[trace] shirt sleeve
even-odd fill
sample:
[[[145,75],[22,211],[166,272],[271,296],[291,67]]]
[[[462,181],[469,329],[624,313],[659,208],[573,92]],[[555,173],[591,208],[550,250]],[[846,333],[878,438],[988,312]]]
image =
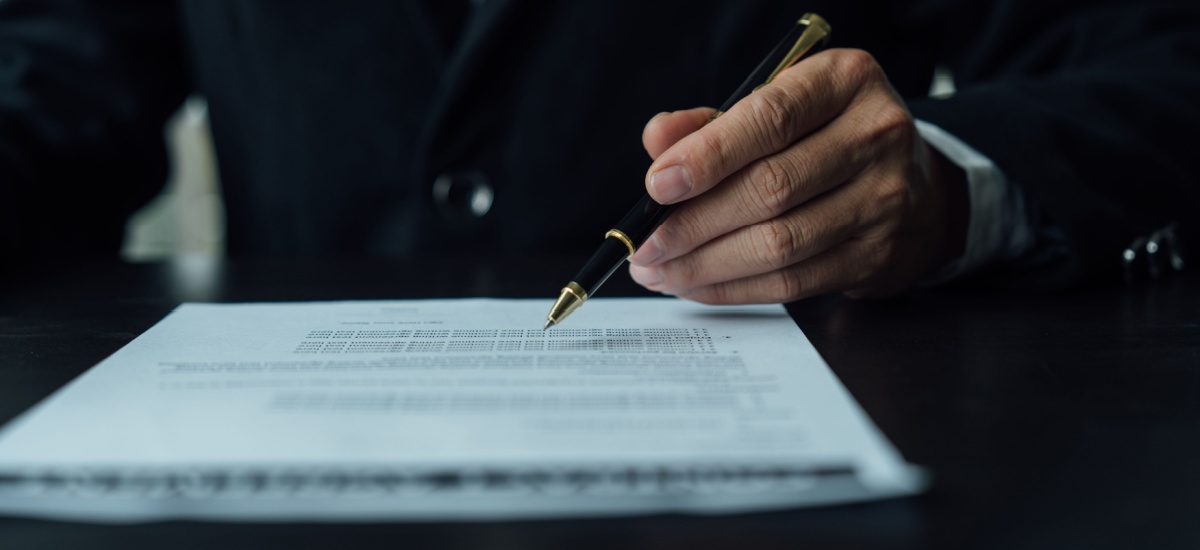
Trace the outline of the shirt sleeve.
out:
[[[1200,69],[1200,3],[1163,0],[1084,2],[1068,0],[999,0],[995,2],[922,2],[919,8],[907,9],[898,21],[907,28],[938,28],[932,56],[953,74],[956,90],[951,97],[914,98],[906,104],[914,117],[936,125],[988,158],[1003,172],[1010,187],[1024,194],[1026,227],[1033,226],[1035,239],[1031,254],[1046,250],[1040,240],[1041,228],[1056,228],[1066,244],[1054,260],[1034,265],[1022,257],[1019,264],[988,271],[989,283],[1016,288],[1059,289],[1069,285],[1119,281],[1124,271],[1122,254],[1133,240],[1175,222],[1180,242],[1200,242],[1200,219],[1195,212],[1200,200],[1200,163],[1196,162],[1195,140],[1172,138],[1200,133]],[[1004,231],[1015,231],[1011,221],[989,222],[986,207],[975,225],[992,222]]]
[[[921,138],[966,173],[970,211],[964,254],[935,273],[923,283],[927,286],[945,283],[984,269],[1000,265],[1019,263],[1032,257],[1042,261],[1064,246],[1058,232],[1052,227],[1038,227],[1030,213],[1032,209],[1020,187],[1011,183],[997,165],[986,156],[934,124],[918,119],[915,124]]]

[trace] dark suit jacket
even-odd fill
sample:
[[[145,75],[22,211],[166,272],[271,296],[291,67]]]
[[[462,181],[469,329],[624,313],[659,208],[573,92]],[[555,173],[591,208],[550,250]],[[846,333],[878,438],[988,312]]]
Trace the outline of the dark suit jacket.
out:
[[[1117,273],[1120,251],[1136,236],[1175,219],[1195,236],[1200,180],[1195,151],[1200,125],[1200,6],[1196,2],[966,1],[601,1],[486,0],[466,22],[431,1],[296,0],[8,0],[0,3],[0,204],[6,250],[20,258],[115,250],[125,214],[152,195],[167,174],[161,137],[164,118],[193,90],[207,96],[227,207],[229,251],[233,254],[405,255],[580,252],[601,236],[642,191],[647,159],[639,140],[644,122],[656,112],[719,103],[804,10],[822,13],[834,26],[834,46],[862,48],[874,53],[916,116],[939,125],[991,157],[1067,237],[1071,254],[1029,275],[1040,284],[1063,284],[1085,275]],[[480,218],[452,202],[437,204],[431,187],[439,175],[473,174],[494,191],[494,206]],[[936,63],[952,68],[960,91],[950,100],[924,99]]]

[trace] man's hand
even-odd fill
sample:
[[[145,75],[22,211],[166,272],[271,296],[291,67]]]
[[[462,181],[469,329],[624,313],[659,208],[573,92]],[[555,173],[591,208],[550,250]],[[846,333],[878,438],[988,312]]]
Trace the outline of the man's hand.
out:
[[[828,50],[802,61],[707,125],[713,109],[703,108],[661,114],[648,121],[642,140],[654,161],[647,174],[647,191],[661,204],[685,201],[631,258],[633,278],[647,288],[705,303],[779,303],[840,290],[853,297],[886,295],[900,291],[963,252],[968,207],[963,173],[927,146],[917,135],[913,119],[873,58],[861,50]]]

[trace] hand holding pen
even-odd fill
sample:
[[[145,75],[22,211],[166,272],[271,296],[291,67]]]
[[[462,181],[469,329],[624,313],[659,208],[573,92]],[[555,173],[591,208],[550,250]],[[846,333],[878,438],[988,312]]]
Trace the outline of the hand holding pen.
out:
[[[647,197],[639,205],[644,213],[662,214],[649,205],[666,205],[669,215],[641,242],[632,237],[623,245],[637,251],[630,258],[632,277],[646,288],[705,303],[777,303],[840,290],[855,297],[896,293],[962,253],[965,237],[967,198],[962,172],[924,144],[917,134],[910,114],[871,55],[859,50],[829,50],[775,73],[768,83],[741,98],[713,122],[714,109],[702,108],[659,115],[648,123],[642,140],[654,161],[647,174]],[[619,252],[619,239],[610,237],[576,279],[595,280],[597,258]],[[562,321],[554,312],[581,300],[561,297],[546,326]],[[642,222],[637,206],[622,223],[641,230],[646,224],[626,224],[632,217]],[[807,20],[829,28],[818,16],[809,14]]]

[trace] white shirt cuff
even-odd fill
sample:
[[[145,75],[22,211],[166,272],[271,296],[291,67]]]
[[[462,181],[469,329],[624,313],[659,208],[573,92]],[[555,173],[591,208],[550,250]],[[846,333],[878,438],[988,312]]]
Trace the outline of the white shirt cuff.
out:
[[[921,138],[966,173],[970,210],[964,253],[924,281],[925,285],[944,283],[990,266],[1014,260],[1029,252],[1037,243],[1037,230],[1030,221],[1023,192],[1018,186],[1012,184],[996,165],[987,157],[939,127],[921,120],[916,120],[916,126]]]

